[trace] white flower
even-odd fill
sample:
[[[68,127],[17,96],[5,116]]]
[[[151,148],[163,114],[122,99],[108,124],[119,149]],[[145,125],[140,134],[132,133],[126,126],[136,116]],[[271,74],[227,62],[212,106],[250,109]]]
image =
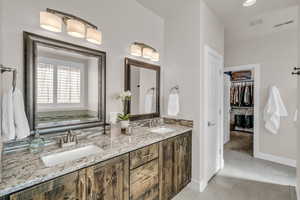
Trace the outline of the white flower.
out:
[[[118,97],[118,99],[121,99],[123,101],[131,98],[132,94],[130,91],[124,91],[120,93]]]

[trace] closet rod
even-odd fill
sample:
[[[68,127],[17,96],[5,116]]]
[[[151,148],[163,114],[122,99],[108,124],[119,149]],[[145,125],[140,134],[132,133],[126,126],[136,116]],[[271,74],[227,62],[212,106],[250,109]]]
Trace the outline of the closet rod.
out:
[[[235,80],[230,82],[235,83],[239,83],[248,82],[252,82],[253,84],[254,80]]]

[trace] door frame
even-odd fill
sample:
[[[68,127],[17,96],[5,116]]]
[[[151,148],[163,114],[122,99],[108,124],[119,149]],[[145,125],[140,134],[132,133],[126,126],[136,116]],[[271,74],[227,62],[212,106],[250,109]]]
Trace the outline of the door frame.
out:
[[[224,72],[231,72],[240,71],[249,70],[253,71],[254,75],[254,119],[253,146],[253,156],[257,158],[259,155],[260,150],[259,149],[259,143],[260,119],[260,114],[259,116],[260,110],[260,101],[259,97],[260,85],[260,64],[249,64],[247,65],[243,65],[230,67],[226,67],[224,68]]]
[[[207,105],[209,100],[208,96],[209,88],[209,81],[208,77],[209,73],[208,64],[208,54],[212,54],[217,57],[221,58],[220,74],[219,83],[216,83],[220,86],[219,90],[221,99],[220,97],[219,106],[220,112],[218,116],[218,122],[217,124],[219,125],[218,130],[219,134],[218,135],[218,146],[219,151],[217,171],[218,171],[223,168],[224,164],[223,157],[223,145],[219,145],[223,142],[223,99],[224,88],[223,90],[224,84],[223,76],[224,66],[224,56],[223,56],[219,53],[207,45],[205,45],[204,50],[204,88],[203,86],[204,91],[204,95],[203,100],[204,100],[203,113],[203,119],[204,125],[202,131],[203,129],[203,136],[204,154],[204,160],[203,158],[204,166],[204,181],[201,185],[200,191],[204,191],[210,179],[208,172],[208,167],[206,164],[206,160],[208,159],[209,155],[208,149],[206,143],[207,145],[208,123],[208,107]]]

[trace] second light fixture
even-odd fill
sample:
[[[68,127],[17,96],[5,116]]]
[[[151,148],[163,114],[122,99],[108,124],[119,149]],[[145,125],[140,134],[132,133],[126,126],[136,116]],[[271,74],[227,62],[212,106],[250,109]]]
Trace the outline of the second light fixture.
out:
[[[150,46],[143,43],[140,43],[136,42],[132,44],[130,49],[131,51],[131,55],[139,57],[141,56],[147,59],[149,59],[155,62],[158,62],[159,60],[159,55],[158,51]]]

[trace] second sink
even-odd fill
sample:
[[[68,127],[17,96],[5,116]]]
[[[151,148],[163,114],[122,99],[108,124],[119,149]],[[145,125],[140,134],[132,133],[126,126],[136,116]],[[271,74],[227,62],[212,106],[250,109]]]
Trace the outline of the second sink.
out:
[[[165,134],[171,132],[175,131],[174,130],[174,129],[163,127],[157,127],[159,128],[154,128],[150,130],[151,132],[161,134]]]
[[[58,153],[51,154],[46,156],[42,156],[41,158],[44,163],[46,167],[51,167],[62,163],[79,159],[84,157],[93,155],[99,153],[103,151],[102,149],[94,145],[90,145],[88,146],[87,146],[71,150]]]

